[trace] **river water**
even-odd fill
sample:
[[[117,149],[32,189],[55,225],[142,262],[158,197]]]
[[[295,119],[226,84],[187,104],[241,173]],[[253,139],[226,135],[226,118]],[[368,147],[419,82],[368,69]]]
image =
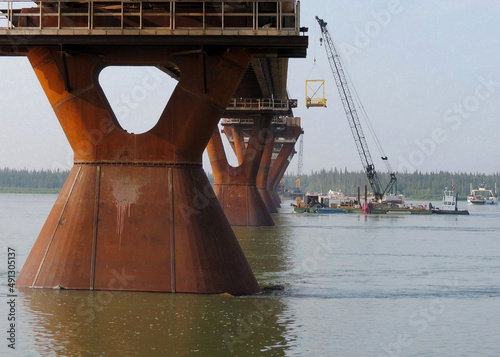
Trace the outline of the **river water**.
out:
[[[235,232],[261,286],[282,284],[285,290],[242,297],[178,294],[36,290],[15,291],[15,308],[10,310],[7,283],[9,247],[15,249],[17,270],[22,266],[55,200],[57,195],[0,194],[0,356],[7,356],[369,356],[500,356],[500,206],[461,206],[470,210],[470,216],[358,215],[302,215],[292,213],[287,201],[275,216],[276,227],[234,227]],[[9,315],[13,310],[15,315],[15,350],[9,348]]]

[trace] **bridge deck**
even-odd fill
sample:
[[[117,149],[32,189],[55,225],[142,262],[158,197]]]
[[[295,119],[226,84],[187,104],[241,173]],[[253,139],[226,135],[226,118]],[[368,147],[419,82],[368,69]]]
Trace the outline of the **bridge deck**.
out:
[[[230,2],[218,0],[214,1],[199,0],[189,1],[160,1],[156,0],[142,1],[101,0],[73,1],[50,0],[35,2],[14,0],[0,1],[0,34],[47,34],[70,35],[121,35],[125,34],[174,35],[297,35],[299,31],[299,5],[293,0],[262,0]]]
[[[260,0],[231,2],[219,0],[211,1],[202,0],[186,1],[179,0],[163,1],[156,0],[142,1],[103,0],[73,1],[50,0],[33,2],[14,0],[0,1],[0,55],[23,54],[24,49],[31,46],[60,45],[146,45],[175,46],[183,45],[244,47],[258,54],[276,57],[306,57],[307,37],[300,36],[299,17],[300,13],[299,2],[292,0]]]

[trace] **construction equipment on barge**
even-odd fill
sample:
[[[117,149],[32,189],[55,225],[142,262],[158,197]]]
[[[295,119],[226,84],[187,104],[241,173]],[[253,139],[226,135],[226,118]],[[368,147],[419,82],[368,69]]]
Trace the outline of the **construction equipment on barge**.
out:
[[[322,36],[330,66],[336,82],[341,99],[358,151],[364,169],[376,200],[381,203],[386,194],[392,192],[393,188],[397,193],[397,179],[395,173],[390,170],[390,181],[384,189],[371,157],[371,156],[359,119],[355,104],[348,83],[346,73],[343,68],[339,54],[335,47],[332,39],[327,28],[327,23],[323,20],[316,16],[316,19],[320,25]],[[387,161],[387,156],[383,155],[382,160]]]

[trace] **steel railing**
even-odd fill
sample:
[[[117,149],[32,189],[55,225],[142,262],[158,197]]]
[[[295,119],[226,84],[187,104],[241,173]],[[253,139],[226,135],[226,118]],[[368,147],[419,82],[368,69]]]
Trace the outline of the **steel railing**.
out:
[[[300,2],[295,0],[276,0],[226,1],[219,0],[167,1],[156,0],[142,1],[100,0],[74,1],[49,0],[33,2],[17,0],[0,1],[0,29],[13,31],[17,29],[58,30],[146,30],[150,29],[215,31],[222,35],[233,30],[248,30],[256,34],[270,32],[299,33],[299,10]]]
[[[226,110],[239,110],[246,111],[244,110],[255,111],[262,111],[269,110],[286,111],[292,108],[297,108],[297,99],[279,100],[264,98],[265,99],[260,98],[256,99],[250,98],[234,98],[230,100]]]

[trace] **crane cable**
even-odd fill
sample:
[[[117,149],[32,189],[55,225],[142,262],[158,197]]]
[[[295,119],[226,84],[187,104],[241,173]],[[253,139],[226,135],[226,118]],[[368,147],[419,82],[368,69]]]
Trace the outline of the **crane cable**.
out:
[[[311,76],[311,74],[315,68],[318,72],[320,76],[320,78],[324,78],[319,68],[316,64],[317,63],[316,56],[316,41],[313,41],[314,45],[313,50],[314,57],[313,61],[313,65],[307,77],[306,77],[308,80]],[[317,26],[315,26],[315,36],[317,39]],[[320,37],[320,42],[321,44],[322,37]]]
[[[369,130],[374,140],[380,155],[386,166],[389,172],[392,172],[392,168],[388,161],[387,157],[384,151],[376,133],[370,120],[367,114],[355,87],[352,86],[354,94],[355,99],[357,102],[362,116],[364,120],[367,124]],[[353,83],[352,82],[348,75],[347,75],[349,82]]]
[[[357,106],[360,110],[361,115],[366,123],[367,123],[368,129],[371,135],[374,140],[380,155],[385,164],[387,169],[391,173],[393,172],[390,164],[389,163],[381,144],[370,120],[363,105],[358,93],[348,72],[347,67],[341,57],[339,55],[339,59],[342,63],[343,68],[345,76],[354,95],[353,97],[356,102]],[[331,38],[332,42],[334,42],[333,38]]]

